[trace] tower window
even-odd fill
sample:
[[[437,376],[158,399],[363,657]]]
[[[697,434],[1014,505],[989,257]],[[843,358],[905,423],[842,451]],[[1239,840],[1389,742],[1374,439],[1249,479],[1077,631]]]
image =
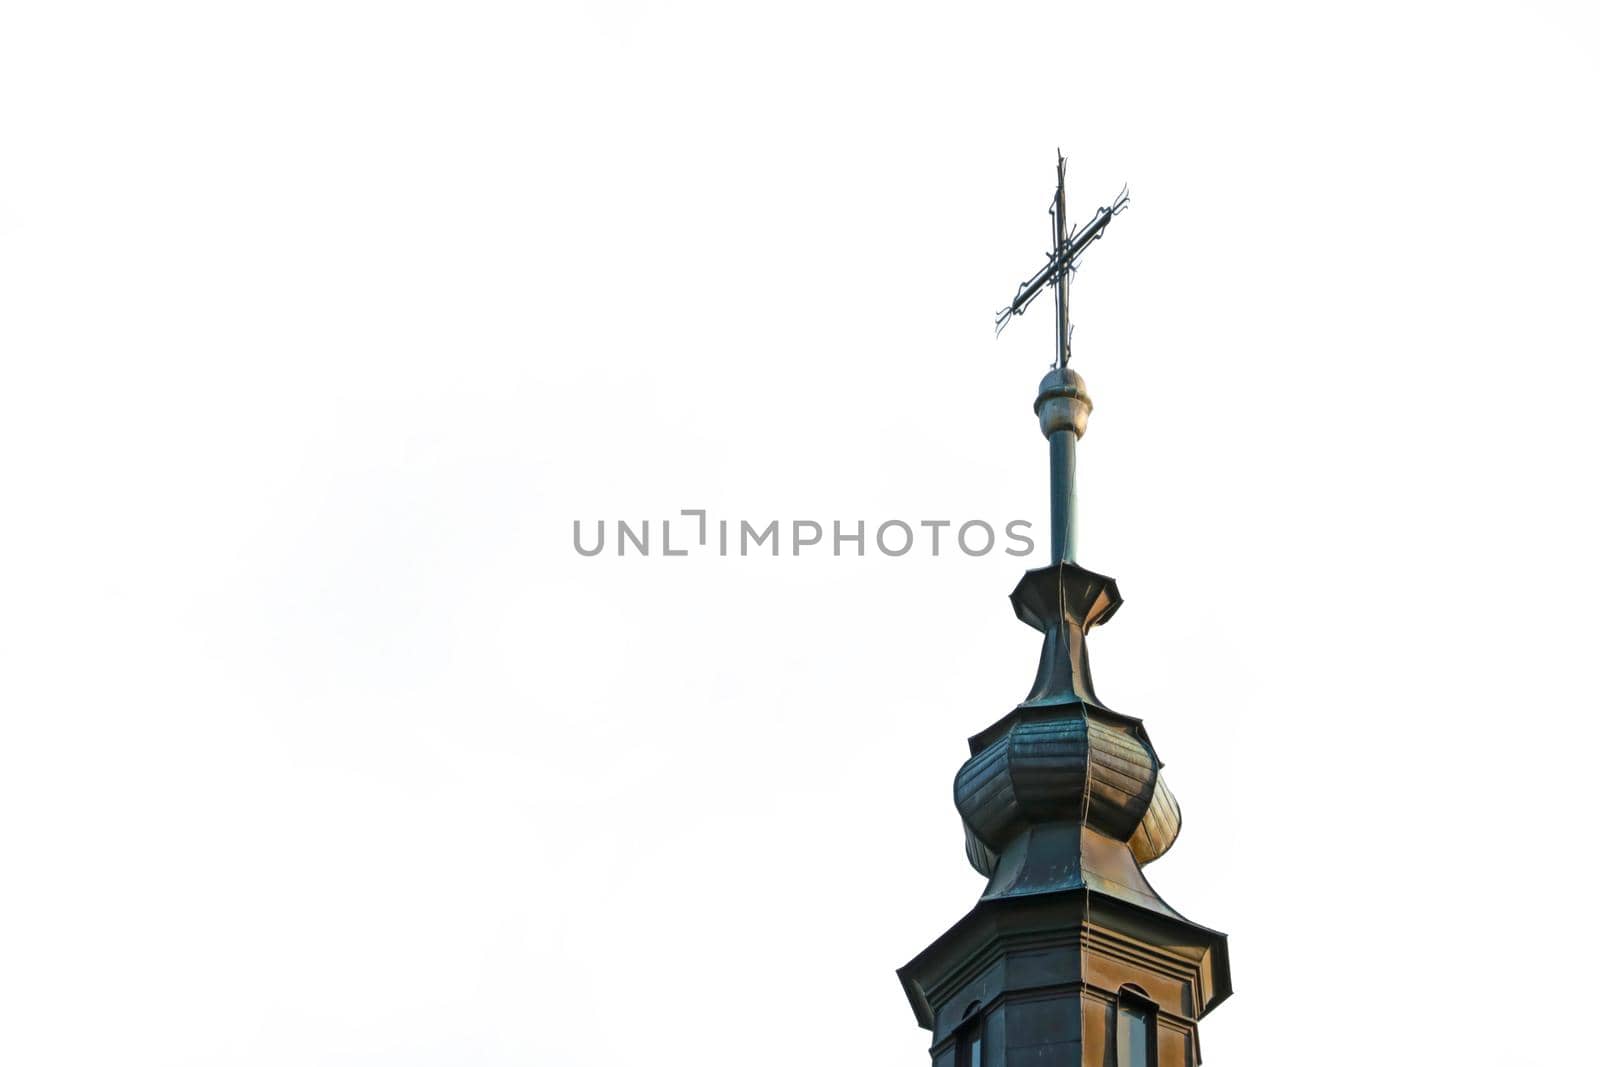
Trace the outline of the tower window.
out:
[[[1117,996],[1117,1067],[1156,1067],[1155,1041],[1156,1005],[1134,987],[1125,986]]]
[[[958,1045],[957,1067],[982,1067],[982,1050],[981,1027],[976,1019],[973,1025],[968,1026],[961,1034]]]
[[[979,1005],[976,1001],[967,1010],[968,1017],[963,1023],[957,1034],[955,1067],[982,1067],[982,1035],[983,1019],[974,1013]]]

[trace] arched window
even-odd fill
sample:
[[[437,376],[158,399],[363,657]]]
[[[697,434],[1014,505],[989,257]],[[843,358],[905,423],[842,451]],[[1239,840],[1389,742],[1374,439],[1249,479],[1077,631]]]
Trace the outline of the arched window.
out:
[[[982,1067],[982,1032],[983,1020],[977,1011],[981,1002],[975,1001],[966,1009],[965,1018],[957,1034],[955,1067]]]
[[[1116,1067],[1156,1067],[1156,1023],[1158,1015],[1157,1005],[1137,986],[1125,985],[1117,993]]]

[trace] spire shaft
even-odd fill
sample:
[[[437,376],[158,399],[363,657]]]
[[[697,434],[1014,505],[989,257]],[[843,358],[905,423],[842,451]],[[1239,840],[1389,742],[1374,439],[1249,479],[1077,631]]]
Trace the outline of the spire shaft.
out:
[[[1050,464],[1051,563],[1075,563],[1077,543],[1076,475],[1075,471],[1076,443],[1085,431],[1092,405],[1080,376],[1070,369],[1060,368],[1049,371],[1041,381],[1034,409],[1039,419],[1040,429],[1049,446]]]
[[[1075,456],[1077,436],[1071,429],[1059,429],[1049,434],[1051,538],[1051,561],[1057,563],[1075,562],[1077,537],[1075,477]]]

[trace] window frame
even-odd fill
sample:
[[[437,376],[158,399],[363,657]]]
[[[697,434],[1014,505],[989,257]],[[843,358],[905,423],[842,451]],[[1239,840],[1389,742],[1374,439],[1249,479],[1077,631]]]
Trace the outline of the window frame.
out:
[[[1157,1030],[1160,1012],[1159,1005],[1137,986],[1126,985],[1118,990],[1116,999],[1115,1054],[1116,1067],[1158,1067]],[[1124,1020],[1136,1015],[1142,1020],[1144,1032],[1142,1059],[1135,1057],[1135,1049],[1127,1046]]]
[[[975,1002],[968,1009],[966,1015],[958,1026],[955,1033],[956,1067],[982,1067],[983,1059],[983,1040],[984,1014],[979,1008],[979,1004]]]

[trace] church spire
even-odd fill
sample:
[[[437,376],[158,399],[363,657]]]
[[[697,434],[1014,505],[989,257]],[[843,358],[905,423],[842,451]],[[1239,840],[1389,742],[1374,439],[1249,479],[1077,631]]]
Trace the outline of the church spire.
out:
[[[1191,1067],[1199,1063],[1197,1020],[1231,992],[1225,936],[1183,919],[1149,885],[1141,869],[1172,847],[1180,826],[1180,814],[1142,721],[1112,710],[1094,692],[1085,637],[1122,605],[1116,582],[1076,563],[1075,460],[1092,406],[1080,376],[1072,370],[1067,290],[1080,256],[1128,202],[1126,190],[1080,231],[1065,228],[1065,161],[1058,155],[1056,194],[1051,206],[1054,246],[1046,264],[997,316],[997,332],[1048,286],[1056,292],[1057,360],[1041,383],[1033,408],[1050,447],[1052,538],[1050,563],[1025,573],[1010,597],[1017,616],[1043,634],[1039,669],[1024,702],[968,740],[971,757],[957,774],[953,794],[964,825],[969,863],[989,880],[975,909],[898,972],[920,1023],[932,1031],[934,1067],[1010,1067],[1021,1064],[1108,1067]]]

